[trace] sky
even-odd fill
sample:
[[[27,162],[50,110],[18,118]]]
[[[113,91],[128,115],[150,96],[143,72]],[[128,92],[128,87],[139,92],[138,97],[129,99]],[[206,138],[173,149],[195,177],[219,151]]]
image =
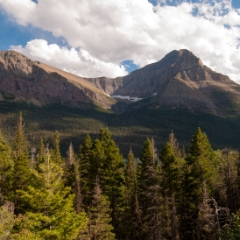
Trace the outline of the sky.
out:
[[[111,77],[123,76],[138,68],[160,60],[168,53],[174,50],[188,49],[201,59],[204,64],[216,71],[227,75],[233,80],[240,83],[240,0],[234,0],[124,0],[118,1],[112,0],[5,0],[0,0],[0,50],[14,50],[19,51],[33,60],[37,60],[47,64],[84,77],[98,77],[102,76]]]

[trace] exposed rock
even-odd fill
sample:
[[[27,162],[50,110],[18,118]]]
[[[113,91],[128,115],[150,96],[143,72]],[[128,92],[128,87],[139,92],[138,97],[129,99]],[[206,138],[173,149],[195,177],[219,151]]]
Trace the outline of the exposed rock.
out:
[[[24,101],[38,105],[43,105],[56,103],[60,103],[75,107],[84,107],[83,104],[96,104],[109,109],[116,101],[104,95],[102,91],[97,88],[92,84],[82,78],[49,66],[39,62],[35,62],[31,60],[19,53],[14,51],[0,51],[0,92],[3,99],[10,101]]]
[[[25,101],[39,106],[47,104],[57,103],[61,103],[65,105],[82,108],[92,104],[99,105],[105,108],[110,108],[119,113],[125,111],[125,105],[132,102],[121,96],[129,96],[130,99],[145,98],[141,101],[135,102],[132,108],[139,108],[147,105],[152,108],[166,107],[177,108],[186,108],[194,110],[198,110],[224,116],[234,115],[240,113],[240,85],[234,82],[224,75],[215,72],[203,65],[200,59],[188,50],[182,50],[169,53],[160,61],[146,66],[133,72],[127,76],[113,79],[104,77],[96,78],[83,78],[63,71],[39,62],[34,62],[21,54],[14,51],[0,51],[0,101]],[[118,98],[114,99],[106,95],[120,95]],[[129,105],[127,109],[132,109]]]
[[[94,85],[99,89],[100,89],[108,95],[110,95],[119,88],[122,84],[123,79],[122,77],[114,78],[114,79],[103,77],[99,77],[101,78],[85,78],[86,80],[90,82]]]
[[[123,78],[123,84],[112,94],[117,95],[125,95],[133,97],[152,98],[147,103],[154,104],[157,106],[180,107],[210,112],[219,115],[231,115],[240,112],[239,104],[240,102],[240,86],[236,83],[229,79],[229,77],[215,72],[203,65],[200,59],[195,56],[189,50],[181,50],[179,51],[174,51],[168,54],[160,61],[146,66],[133,72],[127,76]],[[138,107],[142,107],[144,103],[139,103]]]

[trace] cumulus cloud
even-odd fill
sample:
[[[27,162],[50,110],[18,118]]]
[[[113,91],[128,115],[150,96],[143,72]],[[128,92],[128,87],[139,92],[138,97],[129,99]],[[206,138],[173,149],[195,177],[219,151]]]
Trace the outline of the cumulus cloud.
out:
[[[29,41],[25,47],[19,46],[11,46],[11,48],[24,54],[32,59],[37,60],[64,70],[83,77],[91,77],[102,76],[113,77],[126,75],[127,73],[124,67],[120,65],[115,64],[102,61],[90,55],[90,53],[82,49],[78,51],[72,47],[70,50],[65,47],[60,47],[55,44],[48,44],[46,40],[40,39]]]
[[[228,75],[233,79],[240,82],[240,40],[240,16],[238,11],[232,8],[231,0],[219,0],[215,1],[205,0],[200,0],[194,3],[183,1],[159,0],[156,7],[146,0],[123,0],[119,1],[111,0],[106,1],[98,0],[93,1],[83,0],[51,0],[39,0],[37,4],[30,0],[0,0],[0,6],[21,25],[29,24],[51,32],[56,36],[64,37],[72,49],[68,50],[54,45],[48,45],[45,41],[45,48],[40,44],[43,40],[35,40],[30,42],[24,47],[18,47],[20,51],[33,58],[40,57],[46,59],[47,63],[63,68],[81,73],[81,69],[85,69],[83,75],[99,76],[101,70],[102,75],[108,75],[112,70],[114,77],[119,71],[124,73],[125,69],[118,64],[126,59],[133,60],[135,64],[142,66],[159,60],[172,50],[186,48],[202,59],[203,62],[214,70]]]

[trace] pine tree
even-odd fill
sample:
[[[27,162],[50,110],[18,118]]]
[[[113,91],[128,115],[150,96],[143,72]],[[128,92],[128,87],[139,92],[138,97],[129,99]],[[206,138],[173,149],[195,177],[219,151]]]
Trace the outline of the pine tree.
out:
[[[181,181],[182,176],[181,175],[181,165],[183,165],[183,162],[179,163],[180,159],[178,159],[175,155],[174,149],[170,143],[166,143],[166,144],[160,155],[161,166],[162,184],[161,183],[163,193],[167,199],[169,206],[171,217],[170,216],[171,222],[171,240],[175,240],[179,239],[178,220],[177,213],[177,209],[178,201],[180,197],[179,195],[180,191]],[[177,198],[177,202],[176,201]]]
[[[124,239],[138,239],[141,231],[140,227],[142,223],[141,222],[141,212],[139,204],[139,198],[137,188],[137,174],[136,163],[134,155],[132,151],[132,149],[130,149],[129,154],[128,152],[125,174],[125,180],[126,178],[124,197],[124,215],[121,227],[124,234],[122,234]]]
[[[174,132],[173,134],[173,129],[169,135],[169,143],[173,149],[174,153],[175,156],[177,157],[181,156],[181,151],[179,149],[178,143],[176,138],[175,137]]]
[[[198,128],[192,139],[187,158],[186,159],[186,164],[184,180],[182,185],[183,187],[183,196],[180,217],[181,215],[181,233],[183,237],[190,239],[196,239],[196,232],[197,220],[199,209],[199,204],[201,203],[202,193],[202,182],[205,181],[207,190],[211,184],[211,175],[213,171],[213,163],[212,165],[213,152],[211,146],[205,133],[202,133],[201,129]]]
[[[159,169],[158,164],[156,151],[155,144],[153,140],[147,139],[144,144],[143,151],[141,155],[139,169],[139,178],[138,178],[140,198],[140,205],[142,212],[142,232],[141,239],[160,239],[167,235],[167,225],[168,225],[167,221],[163,221],[165,218],[164,213],[167,209],[163,207],[163,200],[161,196],[161,191],[159,175],[158,170]]]
[[[14,171],[13,188],[15,196],[14,195],[15,213],[19,214],[23,211],[23,207],[18,195],[16,191],[19,190],[26,190],[28,185],[29,185],[31,177],[30,165],[29,160],[28,145],[26,140],[24,136],[23,126],[23,122],[22,113],[20,113],[19,120],[16,133],[15,139],[13,143],[13,149]]]
[[[58,131],[56,131],[54,136],[53,143],[53,148],[51,149],[51,153],[52,159],[55,163],[59,164],[59,165],[63,163],[63,162],[60,151],[60,147],[59,143],[60,143],[59,135]]]
[[[6,240],[4,239],[9,239],[10,234],[12,230],[14,223],[14,204],[11,202],[5,202],[0,208],[0,239]]]
[[[14,175],[13,177],[14,164],[11,153],[11,149],[3,138],[1,132],[0,134],[0,204],[2,203],[1,198],[4,199],[9,199],[13,197],[12,195],[13,179]]]
[[[78,213],[80,213],[82,209],[82,199],[80,183],[81,179],[80,181],[79,163],[76,159],[76,158],[72,143],[70,143],[67,153],[67,158],[65,164],[65,179],[66,185],[71,187],[72,189],[72,193],[76,194],[75,195],[74,205],[77,212]]]
[[[93,184],[95,180],[95,178],[97,174],[95,167],[93,152],[93,145],[92,140],[89,134],[87,134],[82,145],[80,146],[79,155],[79,169],[81,178],[80,185],[83,204],[86,210],[88,204],[91,200],[91,194],[90,194],[94,186]]]
[[[40,138],[39,148],[39,152],[37,158],[37,166],[36,166],[38,169],[38,165],[44,162],[45,152],[44,144],[44,140],[42,136]]]
[[[111,138],[111,134],[108,129],[101,129],[100,134],[100,141],[103,147],[105,157],[100,161],[100,168],[99,177],[101,185],[103,189],[103,192],[107,197],[110,202],[110,207],[112,210],[111,215],[112,219],[112,223],[116,231],[121,221],[123,207],[123,203],[124,179],[124,162],[119,149],[116,144]]]
[[[18,190],[21,200],[28,205],[28,212],[26,213],[26,217],[21,219],[18,231],[20,232],[24,230],[30,231],[32,233],[36,233],[38,237],[45,239],[76,239],[82,230],[86,229],[87,219],[84,212],[77,214],[74,209],[73,206],[74,195],[70,194],[70,187],[65,187],[62,180],[63,174],[63,169],[52,160],[48,149],[44,163],[39,165],[40,172],[33,170],[35,177],[38,181],[38,189],[30,185],[27,190]]]
[[[223,179],[225,187],[226,195],[226,204],[230,210],[232,212],[236,212],[239,210],[240,204],[239,180],[238,176],[239,166],[239,160],[238,153],[235,151],[225,148],[222,152],[223,173]]]
[[[111,240],[115,239],[115,235],[113,232],[113,227],[111,224],[112,220],[110,214],[111,213],[108,202],[105,196],[102,193],[102,189],[101,191],[98,175],[95,182],[95,186],[93,190],[93,197],[91,206],[89,212],[89,229],[90,239],[95,240],[101,240],[106,239]]]

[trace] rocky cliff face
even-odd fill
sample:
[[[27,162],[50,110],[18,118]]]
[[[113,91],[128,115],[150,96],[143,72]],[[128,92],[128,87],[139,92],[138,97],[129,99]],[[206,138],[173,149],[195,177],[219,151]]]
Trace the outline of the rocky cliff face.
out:
[[[122,77],[115,78],[113,79],[105,77],[102,77],[98,78],[84,78],[91,83],[99,89],[106,93],[108,95],[112,95],[121,85],[122,87],[123,79]]]
[[[46,104],[61,103],[69,106],[78,107],[83,107],[87,104],[96,104],[109,109],[113,103],[114,105],[114,100],[104,95],[103,92],[82,78],[65,72],[55,68],[51,67],[39,62],[34,62],[21,54],[14,51],[0,51],[0,100],[17,101],[26,101],[26,102],[41,106]]]

